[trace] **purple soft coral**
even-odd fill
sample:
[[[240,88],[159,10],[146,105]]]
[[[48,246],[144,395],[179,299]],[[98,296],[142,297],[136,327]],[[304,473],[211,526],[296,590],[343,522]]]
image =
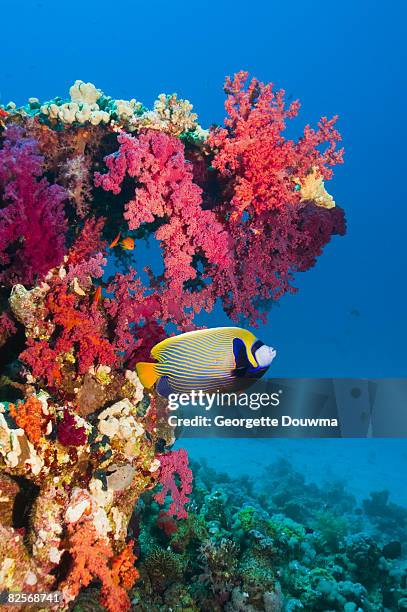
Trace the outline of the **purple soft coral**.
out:
[[[82,426],[77,426],[75,416],[66,409],[65,408],[62,420],[60,421],[57,432],[58,441],[65,446],[80,446],[86,443],[87,437],[85,428]]]
[[[38,151],[37,142],[33,139],[25,137],[24,130],[18,127],[11,127],[6,130],[6,138],[0,151],[0,198],[3,202],[3,206],[0,210],[0,264],[2,268],[0,275],[1,282],[9,285],[18,282],[30,285],[43,276],[63,259],[67,224],[64,212],[65,189],[58,185],[50,185],[46,178],[40,178],[43,172],[43,158]]]

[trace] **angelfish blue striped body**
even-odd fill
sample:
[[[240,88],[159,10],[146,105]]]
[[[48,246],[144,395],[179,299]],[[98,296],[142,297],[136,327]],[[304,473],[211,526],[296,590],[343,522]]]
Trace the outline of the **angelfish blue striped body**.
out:
[[[138,363],[136,367],[139,378],[144,386],[151,387],[155,384],[157,390],[161,395],[168,396],[170,392],[178,393],[189,392],[193,390],[209,392],[223,391],[238,392],[247,388],[265,373],[276,355],[276,351],[259,340],[250,331],[235,327],[220,327],[209,329],[197,330],[168,338],[154,346],[151,352],[152,358],[156,359],[158,363]]]

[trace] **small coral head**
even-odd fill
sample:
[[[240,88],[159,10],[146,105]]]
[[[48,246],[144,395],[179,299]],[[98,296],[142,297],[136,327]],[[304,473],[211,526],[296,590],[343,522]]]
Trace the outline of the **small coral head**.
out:
[[[161,510],[158,517],[156,522],[157,526],[164,532],[167,537],[169,537],[175,533],[176,533],[178,529],[178,525],[174,518],[165,511]]]

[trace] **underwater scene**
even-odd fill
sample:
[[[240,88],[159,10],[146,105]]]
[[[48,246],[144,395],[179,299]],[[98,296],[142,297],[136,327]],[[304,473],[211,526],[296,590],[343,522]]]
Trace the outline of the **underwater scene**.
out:
[[[405,6],[396,1],[391,10],[374,1],[257,2],[147,3],[69,2],[51,5],[49,0],[25,0],[1,7],[1,35],[5,54],[0,66],[0,610],[99,612],[387,612],[407,610],[407,430],[387,423],[405,411],[407,327],[405,165]],[[240,398],[247,398],[249,417],[276,416],[285,383],[308,408],[283,403],[283,415],[331,417],[314,428],[245,429],[244,418],[226,428],[223,421],[246,414]],[[215,426],[214,393],[235,398],[221,409],[221,426]],[[315,383],[334,389],[329,416]],[[267,410],[253,405],[254,391],[270,391]],[[400,381],[401,396],[390,393],[380,379]],[[373,423],[380,390],[381,426]]]

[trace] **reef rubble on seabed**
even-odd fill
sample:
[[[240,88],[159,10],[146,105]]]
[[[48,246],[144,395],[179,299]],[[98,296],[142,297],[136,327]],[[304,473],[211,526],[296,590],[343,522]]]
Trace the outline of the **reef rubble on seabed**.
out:
[[[226,473],[217,472],[203,460],[192,462],[194,484],[186,520],[176,522],[146,496],[139,503],[141,528],[139,539],[141,549],[139,569],[141,578],[132,591],[134,610],[157,611],[161,610],[216,611],[317,611],[373,612],[407,610],[407,509],[392,502],[387,491],[373,491],[366,499],[358,500],[348,492],[343,481],[332,481],[318,486],[310,482],[285,459],[279,459],[264,469],[264,473],[258,478],[249,475],[232,478]]]

